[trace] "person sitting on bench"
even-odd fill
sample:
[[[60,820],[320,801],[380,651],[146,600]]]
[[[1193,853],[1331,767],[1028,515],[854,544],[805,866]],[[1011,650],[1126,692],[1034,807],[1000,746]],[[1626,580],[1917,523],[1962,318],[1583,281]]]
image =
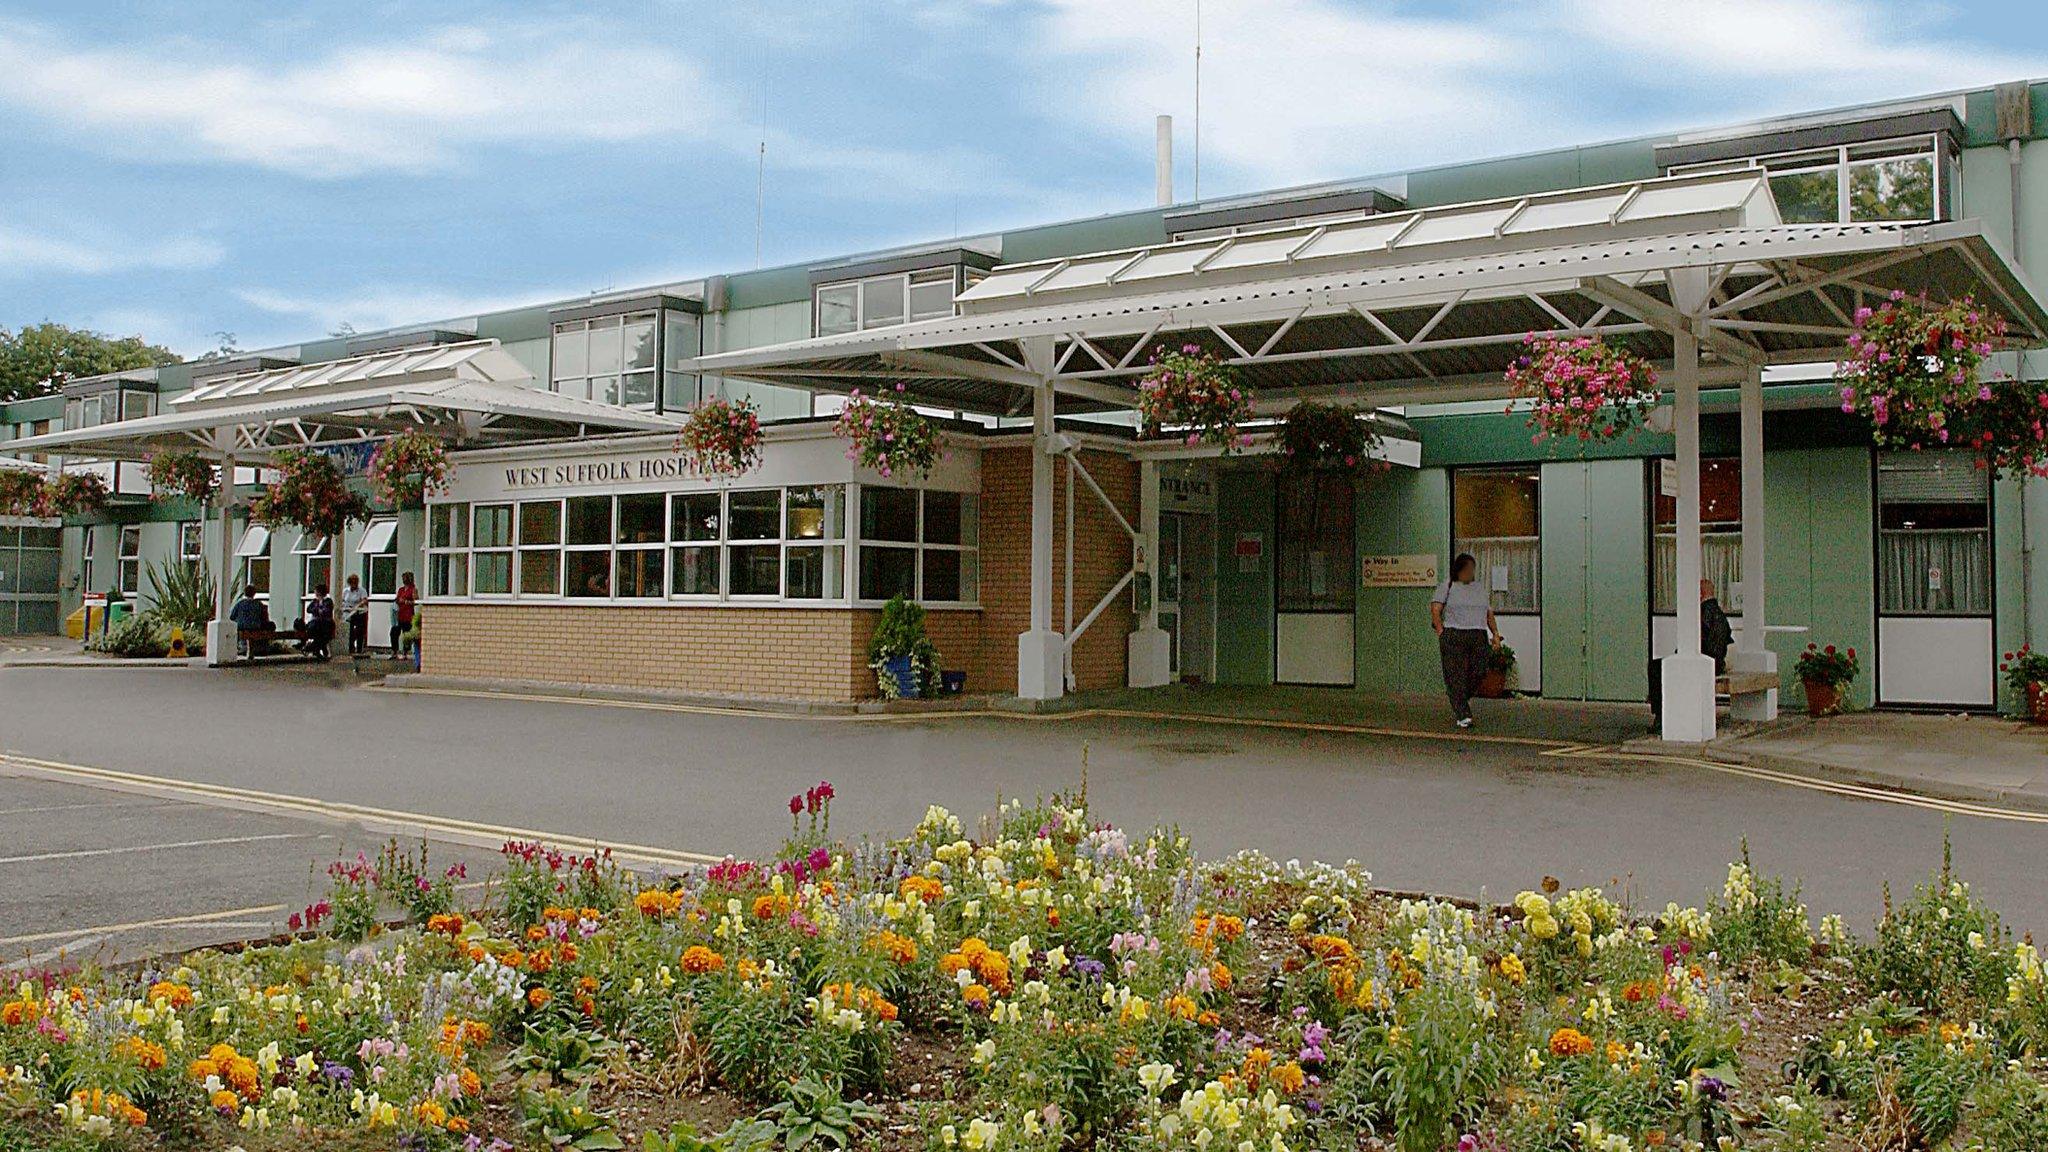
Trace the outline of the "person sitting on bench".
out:
[[[271,631],[272,627],[265,603],[259,600],[253,586],[246,586],[242,589],[241,596],[231,608],[229,618],[239,632]]]
[[[1714,660],[1717,677],[1726,672],[1726,659],[1733,642],[1732,627],[1728,616],[1718,602],[1712,580],[1702,579],[1700,583],[1700,625],[1701,631],[1700,652]],[[1648,700],[1652,710],[1652,731],[1661,730],[1662,692],[1662,659],[1652,657],[1648,667]]]
[[[301,650],[319,660],[329,660],[331,643],[336,634],[335,603],[329,595],[327,586],[323,583],[315,586],[312,600],[308,603],[305,625],[306,637]]]

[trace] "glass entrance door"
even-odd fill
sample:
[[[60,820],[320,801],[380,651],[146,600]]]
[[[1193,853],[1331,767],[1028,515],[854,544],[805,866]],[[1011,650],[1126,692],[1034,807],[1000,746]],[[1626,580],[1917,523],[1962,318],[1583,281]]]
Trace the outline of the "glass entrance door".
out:
[[[1213,679],[1214,587],[1214,531],[1212,518],[1201,514],[1162,513],[1160,520],[1159,623],[1170,639],[1170,674],[1176,678],[1196,678],[1203,681]]]

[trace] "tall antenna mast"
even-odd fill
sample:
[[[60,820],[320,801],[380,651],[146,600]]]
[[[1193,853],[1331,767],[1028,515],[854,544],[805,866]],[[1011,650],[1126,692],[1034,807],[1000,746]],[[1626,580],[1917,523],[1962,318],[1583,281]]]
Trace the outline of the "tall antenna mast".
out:
[[[1193,200],[1200,201],[1201,115],[1202,11],[1201,0],[1195,0],[1194,112],[1193,151]]]

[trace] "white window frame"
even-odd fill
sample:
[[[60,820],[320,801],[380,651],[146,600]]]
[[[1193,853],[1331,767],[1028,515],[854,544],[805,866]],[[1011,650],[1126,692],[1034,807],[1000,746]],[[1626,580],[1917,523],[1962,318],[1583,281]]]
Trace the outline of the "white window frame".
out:
[[[815,335],[828,335],[902,325],[907,323],[954,315],[954,301],[958,293],[958,273],[954,265],[936,267],[846,280],[821,283],[813,289],[813,331]],[[851,328],[825,329],[822,312],[825,293],[842,291],[849,288],[854,292],[854,322]],[[877,320],[869,318],[867,300],[870,285],[878,287],[884,284],[896,285],[903,296],[903,313],[893,319]],[[914,306],[915,289],[942,283],[947,289],[944,309],[927,308],[921,311]]]
[[[199,521],[182,521],[177,525],[178,533],[178,555],[181,562],[188,564],[203,564],[204,554],[204,524]]]
[[[399,522],[395,518],[373,520],[368,524],[356,550],[361,559],[363,588],[372,600],[395,600],[399,584],[397,536]],[[378,593],[376,575],[380,565],[389,569],[389,591]]]
[[[124,598],[134,602],[139,596],[141,561],[141,526],[137,524],[119,525],[117,536],[117,583]]]
[[[567,533],[566,506],[561,498],[514,501],[512,533],[513,568],[508,594],[527,599],[562,599],[566,585],[566,568],[563,551]],[[523,538],[523,520],[526,508],[554,504],[557,521],[556,537],[553,542],[524,543]],[[555,557],[555,575],[554,590],[528,592],[524,587],[525,556],[529,553],[540,553],[552,552]]]
[[[1834,223],[1871,223],[1850,220],[1850,175],[1855,169],[1892,160],[1926,157],[1932,171],[1932,222],[1952,218],[1958,173],[1950,170],[1948,153],[1937,134],[1929,133],[1853,143],[1828,148],[1791,150],[1731,160],[1677,166],[1668,170],[1671,175],[1762,169],[1768,178],[1826,171],[1835,173],[1836,215]]]
[[[662,391],[666,371],[660,352],[664,319],[661,309],[640,309],[608,315],[556,322],[550,326],[549,348],[550,362],[550,388],[556,392],[639,410],[654,410]],[[631,351],[625,347],[624,334],[627,324],[647,323],[655,361],[647,368],[627,368],[626,361]],[[573,333],[581,333],[584,341],[584,365],[581,374],[563,373],[556,352],[562,337]],[[597,372],[591,353],[596,339],[607,339],[618,344],[618,366],[611,371]],[[627,404],[624,400],[627,376],[645,376],[651,385],[647,401]],[[596,382],[610,378],[617,393],[610,399],[595,395]]]
[[[470,593],[469,505],[466,501],[430,504],[425,513],[426,596],[430,598],[465,599]],[[451,574],[461,572],[460,591],[453,591],[455,580],[437,581],[436,573],[443,570]],[[437,529],[446,525],[446,543],[437,543]]]
[[[617,527],[617,499],[609,493],[568,497],[564,499],[561,514],[562,533],[560,598],[566,601],[607,602],[617,599],[617,587],[613,572]],[[605,542],[574,544],[570,543],[571,523],[568,505],[579,500],[600,500],[605,502],[605,522],[608,527]],[[571,553],[582,555],[603,554],[604,560],[605,595],[601,596],[580,595],[571,591]]]
[[[313,567],[316,562],[325,564],[328,569],[326,578],[331,594],[334,578],[329,537],[302,531],[293,547],[292,555],[297,557],[300,570],[300,600],[302,604],[311,603],[314,580]]]
[[[95,528],[91,525],[87,525],[82,528],[81,557],[81,580],[83,591],[91,594],[96,591],[94,583],[95,553]]]
[[[610,599],[634,603],[658,601],[667,598],[669,587],[668,565],[669,509],[668,492],[620,492],[612,498],[612,549]],[[623,517],[625,500],[634,497],[653,497],[658,501],[661,525],[659,534],[654,541],[629,543],[623,539]],[[650,596],[628,596],[622,592],[626,555],[641,552],[658,553],[662,569],[657,592]]]
[[[512,599],[516,594],[518,577],[517,535],[517,501],[508,500],[474,502],[469,508],[470,526],[466,551],[470,554],[469,575],[470,596],[490,600]],[[501,591],[479,592],[477,586],[478,562],[480,558],[502,555],[506,559],[507,571],[505,588]],[[506,541],[503,545],[479,546],[476,522],[486,510],[505,510],[507,530]]]
[[[979,493],[945,489],[901,488],[883,485],[860,485],[849,510],[853,523],[853,558],[849,573],[855,605],[866,607],[887,604],[887,597],[870,597],[860,585],[860,552],[868,548],[901,550],[913,552],[913,601],[930,608],[978,608],[980,604],[979,527]],[[870,489],[914,492],[915,496],[915,539],[911,541],[868,539],[862,531],[861,503]],[[925,585],[925,552],[971,553],[974,567],[973,596],[955,600],[928,600]],[[962,511],[962,540],[971,537],[972,543],[926,542],[926,499],[933,492],[957,495],[966,504],[971,503],[971,513]],[[963,591],[966,582],[964,570],[971,558],[962,555]]]

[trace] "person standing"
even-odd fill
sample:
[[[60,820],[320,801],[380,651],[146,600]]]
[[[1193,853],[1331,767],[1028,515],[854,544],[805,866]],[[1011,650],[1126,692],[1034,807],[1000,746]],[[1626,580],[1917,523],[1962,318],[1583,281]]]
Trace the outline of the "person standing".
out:
[[[1430,609],[1432,626],[1438,637],[1443,679],[1458,728],[1469,728],[1474,724],[1469,703],[1485,673],[1492,647],[1502,642],[1486,587],[1477,580],[1477,560],[1469,553],[1460,553],[1452,562],[1450,578],[1442,583],[1432,598]]]
[[[340,599],[340,608],[347,625],[348,652],[352,657],[367,654],[368,595],[361,585],[360,578],[353,573],[346,577],[345,587]]]
[[[414,621],[418,595],[415,583],[414,573],[408,571],[402,574],[399,588],[396,595],[390,635],[393,659],[404,659],[403,637],[411,630]]]

